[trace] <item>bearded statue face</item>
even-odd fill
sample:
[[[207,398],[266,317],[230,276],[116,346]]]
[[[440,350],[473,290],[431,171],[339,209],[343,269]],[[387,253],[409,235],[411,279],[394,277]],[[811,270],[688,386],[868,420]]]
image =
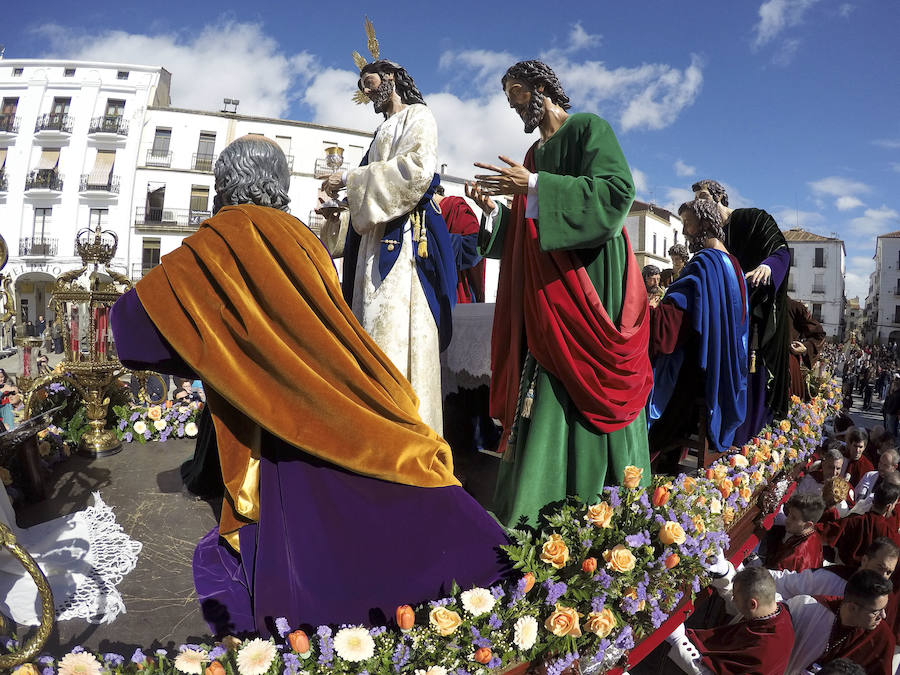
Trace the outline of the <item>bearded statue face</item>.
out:
[[[542,92],[534,88],[528,83],[520,80],[510,79],[505,83],[504,90],[510,105],[519,115],[525,124],[525,133],[532,133],[540,124],[545,114],[544,103],[545,96]]]
[[[372,101],[374,109],[376,113],[383,113],[391,99],[395,90],[393,79],[389,74],[382,77],[379,73],[367,73],[362,81],[362,86],[363,92]]]

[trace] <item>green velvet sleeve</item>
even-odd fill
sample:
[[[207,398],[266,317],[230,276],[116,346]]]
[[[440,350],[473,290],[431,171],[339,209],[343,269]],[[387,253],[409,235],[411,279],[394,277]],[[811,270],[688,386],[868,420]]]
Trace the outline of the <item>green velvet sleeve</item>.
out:
[[[499,212],[497,217],[494,221],[492,230],[488,231],[485,227],[486,217],[482,217],[478,238],[478,251],[479,255],[485,258],[492,258],[499,259],[502,255],[506,228],[509,221],[509,209],[502,203],[496,202],[499,207]]]
[[[536,152],[535,162],[538,173],[538,231],[542,251],[598,247],[620,233],[635,196],[633,178],[618,142],[608,123],[595,115],[578,114],[572,116],[548,142]]]

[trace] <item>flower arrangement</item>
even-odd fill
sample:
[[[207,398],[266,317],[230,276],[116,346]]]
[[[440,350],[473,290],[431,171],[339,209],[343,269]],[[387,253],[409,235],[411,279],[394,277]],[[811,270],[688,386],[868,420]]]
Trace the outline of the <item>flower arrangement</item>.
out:
[[[157,441],[164,442],[171,438],[194,438],[198,432],[197,421],[203,406],[201,402],[178,403],[168,400],[165,404],[149,406],[115,406],[113,409],[117,419],[115,429],[119,439],[126,442],[136,441],[143,444],[149,441]]]
[[[92,655],[77,648],[57,662],[50,657],[38,659],[42,675],[117,673],[231,675],[397,674],[432,675],[479,675],[542,658],[548,675],[559,675],[578,659],[582,665],[599,663],[600,670],[614,667],[634,644],[660,627],[686,595],[691,597],[710,581],[705,567],[709,556],[728,545],[728,529],[751,503],[756,491],[808,459],[821,442],[822,427],[834,397],[823,384],[818,397],[807,403],[794,399],[789,416],[697,475],[655,476],[648,487],[640,487],[640,468],[626,467],[621,487],[609,487],[588,503],[574,497],[547,509],[539,530],[511,529],[511,543],[503,548],[517,572],[504,583],[488,588],[452,589],[449,596],[414,607],[397,607],[395,627],[321,626],[311,636],[280,618],[275,623],[278,635],[268,640],[228,638],[216,645],[183,645],[174,656],[162,649],[148,655],[137,649],[129,660],[118,654]],[[119,432],[135,434],[141,421],[150,433],[150,422],[186,424],[192,413],[173,411],[131,410]]]

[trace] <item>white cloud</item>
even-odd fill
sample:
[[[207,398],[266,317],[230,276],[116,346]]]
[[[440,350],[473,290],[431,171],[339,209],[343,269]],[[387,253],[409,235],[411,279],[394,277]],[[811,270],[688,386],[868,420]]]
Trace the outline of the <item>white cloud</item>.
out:
[[[802,211],[794,208],[786,207],[779,207],[772,214],[779,226],[783,230],[799,228],[810,231],[819,226],[824,224],[826,220],[824,216],[816,212],[810,211]]]
[[[465,82],[466,86],[473,87],[484,95],[492,95],[500,90],[500,81],[502,76],[511,65],[519,60],[516,56],[507,52],[497,52],[480,49],[458,51],[446,51],[441,54],[439,61],[439,67],[446,72],[457,68],[456,74],[451,78],[451,82]]]
[[[675,214],[682,203],[693,200],[693,193],[690,189],[673,187],[666,187],[662,189],[663,197],[663,201],[662,206]]]
[[[568,51],[576,51],[592,47],[598,47],[601,43],[603,37],[599,34],[591,34],[587,32],[579,21],[574,24],[570,33]]]
[[[854,209],[864,205],[862,201],[856,197],[852,196],[842,196],[837,199],[835,203],[836,208],[841,211]]]
[[[900,139],[878,139],[873,141],[872,140],[872,144],[883,148],[890,149],[900,149]]]
[[[775,52],[772,57],[772,63],[778,66],[785,67],[791,63],[801,44],[801,40],[793,38],[791,39],[786,39]]]
[[[870,192],[871,188],[867,185],[858,181],[835,176],[831,176],[815,181],[810,181],[808,184],[815,194],[839,197],[847,195],[851,195],[864,194]]]
[[[861,234],[874,235],[882,234],[900,229],[900,213],[886,205],[882,205],[879,209],[870,208],[865,210],[862,216],[859,216],[849,221],[849,230],[855,237]]]
[[[302,101],[313,110],[313,122],[361,130],[374,130],[383,118],[375,113],[371,104],[359,105],[353,103],[352,98],[357,89],[358,74],[347,70],[327,69],[320,72],[315,76],[302,96]]]
[[[842,3],[839,8],[839,15],[843,18],[848,18],[856,8],[856,6],[850,3]]]
[[[639,169],[632,166],[630,169],[634,182],[636,191],[639,197],[646,197],[650,190],[649,180],[647,174]]]
[[[870,259],[866,267],[861,267],[857,272],[848,265],[844,276],[845,282],[845,296],[849,298],[858,297],[863,302],[868,295],[869,285],[869,276],[875,264]]]
[[[677,176],[684,177],[691,177],[696,175],[696,168],[685,163],[679,158],[674,165],[674,169]]]
[[[753,42],[754,48],[758,48],[768,43],[786,29],[800,24],[808,10],[820,0],[767,0],[758,8],[759,20],[754,29],[755,34]]]
[[[260,24],[220,20],[192,33],[144,35],[115,30],[91,34],[55,24],[45,24],[34,31],[53,47],[41,56],[73,59],[160,65],[172,73],[172,106],[205,110],[218,110],[224,97],[236,98],[241,101],[239,112],[279,118],[287,113],[298,84],[302,86],[315,68],[316,58],[305,52],[290,54],[283,52],[275,40],[265,34]]]

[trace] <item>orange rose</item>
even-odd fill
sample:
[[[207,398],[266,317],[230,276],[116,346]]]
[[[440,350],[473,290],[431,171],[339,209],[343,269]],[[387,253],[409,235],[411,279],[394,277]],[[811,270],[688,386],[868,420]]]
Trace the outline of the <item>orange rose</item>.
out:
[[[458,613],[441,606],[438,606],[431,610],[429,618],[431,624],[441,636],[447,636],[453,634],[457,629],[461,623],[461,619]]]
[[[653,506],[658,507],[662,507],[669,500],[670,492],[666,486],[659,486],[654,491],[652,501]]]
[[[161,419],[162,415],[162,411],[160,406],[151,406],[147,411],[147,417],[152,420],[156,421]]]
[[[624,487],[631,489],[638,487],[641,481],[643,473],[643,469],[630,465],[625,467],[624,474],[624,479],[623,483]]]
[[[701,516],[697,515],[692,518],[692,521],[698,533],[703,533],[705,530],[705,522]]]
[[[171,400],[167,400],[165,405],[166,407],[166,409],[171,409],[173,406],[173,401]]]
[[[706,478],[710,480],[714,479],[715,475],[715,471],[711,468],[707,468],[706,471]]]
[[[759,483],[763,481],[763,477],[760,471],[755,471],[751,474],[751,478],[755,483]]]
[[[700,508],[706,504],[706,497],[702,495],[699,495],[697,499],[697,504]]]
[[[310,646],[307,634],[302,630],[295,630],[288,635],[288,641],[292,650],[305,658],[310,652]]]
[[[408,605],[402,605],[397,608],[396,613],[396,622],[401,631],[405,632],[411,629],[415,623],[415,615],[413,609]]]
[[[801,399],[800,397],[796,395],[791,395],[790,399],[792,403],[797,404],[801,403]]]
[[[685,494],[692,495],[696,488],[697,482],[691,477],[687,475],[684,479],[682,488]]]
[[[582,566],[582,570],[588,574],[592,574],[596,571],[597,567],[597,559],[594,557],[589,557],[583,561]]]
[[[681,525],[673,521],[667,521],[661,528],[658,535],[661,542],[665,545],[670,545],[674,543],[681,545],[685,543],[686,535]]]
[[[523,577],[524,581],[525,579],[524,593],[528,593],[534,586],[536,581],[534,576],[532,572],[527,572]]]
[[[614,514],[613,508],[607,502],[602,502],[588,507],[585,519],[594,526],[601,528],[611,528],[611,520]]]
[[[492,657],[492,653],[491,649],[486,647],[481,648],[477,649],[473,657],[475,661],[481,664],[485,664],[489,663]]]
[[[743,487],[739,490],[739,494],[742,499],[746,501],[749,501],[752,495],[751,488]]]
[[[733,490],[733,485],[731,481],[725,479],[718,482],[717,487],[723,498],[727,498]]]
[[[595,633],[598,637],[603,638],[607,637],[617,625],[617,621],[615,616],[611,610],[605,608],[600,612],[592,612],[588,614],[585,625],[585,629],[590,632]]]
[[[542,561],[551,565],[556,569],[560,569],[569,561],[569,549],[559,534],[552,534],[549,540],[544,543],[540,557]]]
[[[667,569],[671,569],[678,565],[680,561],[678,554],[672,553],[666,558],[665,562],[665,566]]]
[[[612,549],[604,552],[603,557],[609,568],[616,572],[623,573],[633,570],[636,562],[635,557],[626,546],[619,544]]]
[[[218,661],[213,661],[206,667],[205,671],[205,675],[225,675],[226,671],[222,664]]]
[[[717,480],[722,480],[726,478],[728,474],[728,469],[725,465],[721,464],[717,464],[713,469],[713,473]]]
[[[736,488],[740,487],[743,482],[743,476],[736,476],[736,477],[732,479],[732,482],[735,488]]]
[[[772,436],[772,435],[771,431],[766,431],[764,435],[764,436],[766,440],[771,440]]]
[[[560,637],[565,636],[580,637],[582,634],[579,623],[580,616],[574,608],[562,606],[557,603],[554,612],[546,619],[544,627],[553,634]]]

